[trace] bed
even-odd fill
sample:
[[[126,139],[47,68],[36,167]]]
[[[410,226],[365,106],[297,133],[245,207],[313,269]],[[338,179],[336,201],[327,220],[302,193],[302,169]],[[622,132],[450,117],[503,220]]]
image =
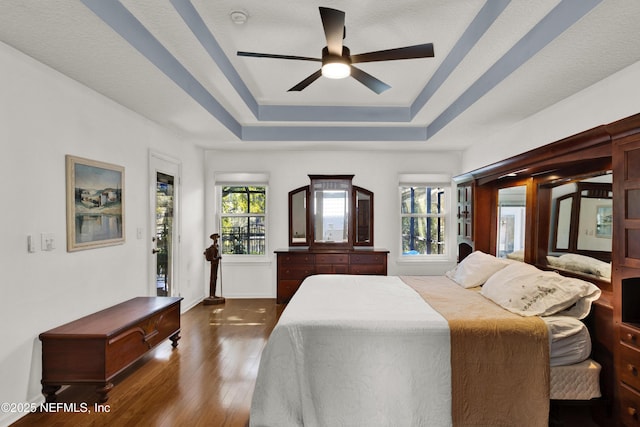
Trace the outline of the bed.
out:
[[[599,396],[598,380],[599,366],[588,358],[590,342],[587,329],[562,319],[582,302],[575,302],[544,321],[542,316],[519,316],[488,299],[477,286],[462,286],[454,273],[448,276],[374,276],[320,275],[308,277],[285,309],[263,352],[253,397],[250,419],[250,426],[418,426],[517,425],[548,426],[549,398],[588,399]],[[575,379],[590,384],[576,396]],[[591,301],[600,294],[593,292],[586,297]],[[564,389],[575,394],[558,394]],[[556,348],[558,357],[550,352]]]

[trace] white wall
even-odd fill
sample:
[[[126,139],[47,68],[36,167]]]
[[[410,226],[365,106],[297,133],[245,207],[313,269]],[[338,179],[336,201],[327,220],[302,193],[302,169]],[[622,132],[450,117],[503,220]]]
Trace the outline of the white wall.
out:
[[[214,191],[214,174],[222,172],[260,172],[269,174],[268,201],[268,256],[266,262],[259,264],[231,262],[222,258],[222,285],[225,297],[276,297],[276,268],[274,250],[288,247],[288,192],[301,186],[310,184],[308,174],[354,174],[353,184],[374,191],[374,246],[390,250],[388,268],[388,274],[441,274],[455,265],[455,237],[449,246],[452,251],[449,261],[432,263],[397,263],[400,249],[399,232],[399,208],[398,175],[402,173],[444,173],[452,175],[459,173],[460,155],[456,152],[360,152],[290,151],[268,152],[226,151],[206,151],[207,219],[208,229],[213,230],[215,206]],[[451,223],[451,238],[455,232],[455,224]]]
[[[640,112],[640,62],[636,62],[615,74],[552,106],[509,128],[504,129],[484,141],[476,141],[462,154],[462,170],[468,172],[538,147],[595,127],[613,122]]]
[[[166,131],[151,122],[3,44],[0,43],[0,94],[0,170],[2,174],[0,260],[2,271],[0,323],[3,330],[0,349],[0,402],[41,402],[41,349],[38,333],[136,296],[150,295],[151,289],[148,268],[150,231],[148,152],[154,150],[180,159],[183,165],[182,193],[183,197],[180,278],[179,290],[184,298],[183,309],[198,302],[204,297],[203,252],[206,242],[204,231],[204,194],[202,150]],[[65,158],[67,154],[118,164],[125,167],[125,244],[111,247],[66,253],[65,191]],[[56,248],[50,252],[40,251],[39,238],[42,232],[54,233]],[[27,253],[27,237],[30,233],[36,238],[38,252]],[[8,425],[20,414],[0,413],[0,425]],[[142,239],[136,237],[137,228],[144,230]]]

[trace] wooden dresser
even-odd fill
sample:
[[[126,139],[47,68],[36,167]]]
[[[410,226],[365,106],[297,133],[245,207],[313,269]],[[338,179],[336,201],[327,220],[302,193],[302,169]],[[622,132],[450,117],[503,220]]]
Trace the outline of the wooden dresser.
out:
[[[305,278],[314,274],[356,274],[387,275],[387,260],[388,250],[365,248],[361,249],[322,251],[305,248],[289,248],[275,251],[277,255],[277,303],[285,303],[289,301]]]
[[[108,400],[108,392],[114,387],[110,380],[168,337],[172,340],[172,345],[176,348],[180,330],[180,305],[181,297],[138,297],[42,333],[39,337],[42,342],[42,391],[48,402],[54,402],[61,385],[72,384],[95,384],[102,403]]]

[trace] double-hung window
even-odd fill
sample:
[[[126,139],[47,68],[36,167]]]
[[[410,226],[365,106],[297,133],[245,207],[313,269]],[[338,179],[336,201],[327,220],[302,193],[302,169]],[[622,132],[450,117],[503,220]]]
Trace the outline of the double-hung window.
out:
[[[267,249],[267,186],[258,182],[244,183],[237,179],[217,185],[219,205],[218,204],[219,220],[220,250],[222,255],[252,255],[265,256]]]
[[[221,254],[230,254],[264,255],[266,251],[266,227],[265,223],[266,207],[266,186],[245,186],[223,186],[221,190],[221,212],[220,219]]]
[[[403,257],[428,256],[443,256],[448,254],[448,229],[447,216],[449,212],[449,202],[450,186],[443,183],[418,183],[404,184],[400,183],[400,196],[401,240],[401,252]]]

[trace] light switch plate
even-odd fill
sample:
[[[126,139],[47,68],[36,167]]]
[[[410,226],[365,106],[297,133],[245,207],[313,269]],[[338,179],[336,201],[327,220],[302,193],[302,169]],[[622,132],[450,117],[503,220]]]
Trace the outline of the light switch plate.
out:
[[[36,246],[34,240],[33,235],[27,235],[27,245],[28,253],[35,253],[36,251]]]
[[[55,237],[54,233],[41,233],[41,249],[44,251],[51,251],[55,249]]]

